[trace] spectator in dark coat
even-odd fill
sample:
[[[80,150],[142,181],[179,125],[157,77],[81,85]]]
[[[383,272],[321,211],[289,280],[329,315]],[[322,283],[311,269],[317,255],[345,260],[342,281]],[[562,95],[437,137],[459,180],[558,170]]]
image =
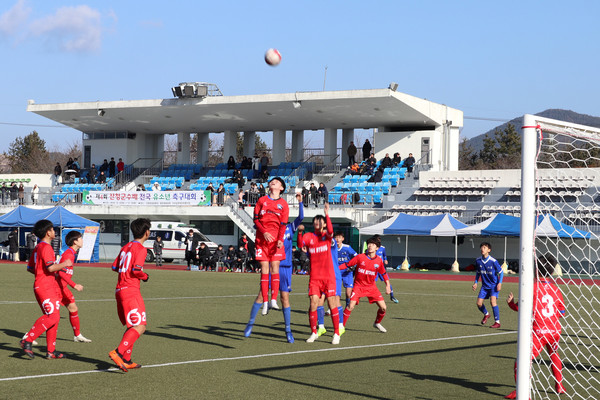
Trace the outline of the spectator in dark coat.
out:
[[[351,141],[349,146],[348,147],[347,151],[348,159],[348,166],[349,166],[353,165],[356,161],[357,148],[356,147],[353,141]]]
[[[88,177],[88,183],[94,184],[96,183],[96,179],[98,174],[98,170],[96,168],[95,164],[92,164],[92,165],[89,171],[88,172],[87,179]]]
[[[107,159],[105,159],[104,158],[103,163],[99,168],[99,172],[104,172],[105,174],[105,176],[108,172],[109,165]]]
[[[9,189],[6,185],[6,183],[2,183],[2,185],[0,188],[2,205],[6,205],[10,194]]]
[[[362,148],[363,157],[363,161],[368,159],[369,155],[371,154],[372,146],[368,139],[367,138]]]
[[[309,190],[310,196],[310,201],[314,203],[315,207],[317,206],[318,200],[318,192],[317,188],[313,182],[311,182]]]
[[[396,152],[394,155],[393,160],[392,160],[395,166],[398,166],[402,160],[400,156],[400,153]]]
[[[381,160],[380,166],[384,168],[393,167],[394,165],[393,160],[390,158],[389,153],[386,153],[385,157]]]
[[[35,248],[38,242],[37,238],[33,232],[29,232],[26,237],[27,241],[27,261],[32,256]]]
[[[8,239],[8,244],[9,248],[10,258],[13,261],[19,261],[19,253],[18,232],[17,228],[13,228],[13,229],[10,234],[9,232]]]
[[[411,172],[413,171],[413,167],[416,161],[411,152],[409,155],[404,161],[404,167],[408,168],[407,169],[407,172]]]
[[[231,170],[231,169],[235,169],[236,163],[236,162],[233,156],[229,156],[227,163],[227,168]]]
[[[154,240],[153,249],[155,257],[155,265],[158,266],[163,266],[162,251],[164,244],[160,236],[157,236],[155,242]]]
[[[237,184],[238,185],[238,189],[241,189],[243,186],[245,182],[245,180],[244,176],[240,170],[238,169],[237,168],[234,172],[233,177],[233,182]]]
[[[201,267],[201,270],[207,270],[205,271],[211,270],[210,260],[211,256],[210,250],[208,248],[204,242],[200,242],[200,244],[197,249],[197,253],[196,257],[198,265]]]
[[[12,204],[16,204],[16,203],[18,196],[18,188],[16,183],[14,182],[13,182],[9,190],[10,192],[10,199]]]
[[[221,183],[218,188],[216,192],[216,199],[217,205],[222,206],[224,203],[225,195],[225,191],[223,183]]]
[[[328,191],[326,187],[322,181],[319,185],[319,188],[317,189],[319,200],[323,202],[323,203],[327,202],[328,198]]]
[[[227,269],[227,271],[235,271],[237,268],[237,251],[236,251],[234,246],[230,245],[226,254],[224,262]]]
[[[185,249],[185,258],[187,262],[187,268],[190,269],[191,263],[195,265],[196,261],[196,256],[198,244],[198,239],[194,233],[193,229],[190,229],[187,235],[184,240]]]
[[[98,175],[97,183],[103,184],[106,183],[106,176],[104,171],[101,171],[99,177]]]
[[[111,161],[108,164],[108,176],[110,177],[114,177],[116,174],[116,164],[114,158],[115,157],[111,157]]]
[[[211,266],[213,266],[218,272],[217,266],[219,265],[216,263],[224,263],[224,262],[226,258],[226,252],[222,245],[220,243],[217,248],[213,254],[212,254],[210,262],[211,262]]]
[[[376,182],[381,182],[383,177],[384,171],[382,167],[379,167],[376,172],[375,172],[371,178],[369,178],[368,182],[373,182],[378,183]]]

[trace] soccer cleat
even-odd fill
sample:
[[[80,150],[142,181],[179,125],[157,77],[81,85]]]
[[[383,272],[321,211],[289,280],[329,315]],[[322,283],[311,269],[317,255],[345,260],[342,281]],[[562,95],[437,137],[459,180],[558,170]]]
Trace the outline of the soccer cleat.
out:
[[[490,314],[488,313],[486,314],[485,314],[481,322],[482,326],[483,324],[484,326],[490,317]]]
[[[305,341],[308,343],[312,343],[319,337],[318,334],[313,332],[310,337]]]
[[[109,351],[109,356],[111,359],[122,371],[127,372],[128,370],[126,366],[125,367],[125,363],[117,351],[118,350],[114,350],[110,352]]]
[[[262,312],[260,313],[264,316],[268,314],[269,307],[269,303],[268,302],[264,302],[263,305]]]
[[[35,357],[35,356],[32,350],[32,343],[24,340],[21,340],[20,342],[20,346],[22,349],[25,355],[32,359]]]
[[[246,326],[246,328],[244,330],[244,337],[250,337],[253,328],[253,324],[248,323]]]
[[[565,394],[567,393],[565,387],[561,384],[563,383],[556,383],[555,387],[557,394]]]
[[[280,310],[280,308],[277,303],[277,300],[276,299],[272,299],[270,304],[270,308],[277,310]]]
[[[142,367],[142,365],[136,363],[131,360],[127,361],[124,360],[124,364],[127,369],[138,369]]]
[[[329,309],[328,308],[326,312],[325,310],[325,315],[330,316],[331,314],[331,310]]]
[[[384,328],[380,323],[376,323],[372,326],[376,328],[380,331],[380,332],[385,333],[387,332],[386,328]]]
[[[317,334],[319,337],[327,332],[326,328],[321,326],[319,326],[317,332]]]
[[[47,352],[45,359],[61,359],[66,358],[64,354],[57,351],[52,351],[54,352]]]
[[[335,345],[340,343],[340,335],[336,334],[335,335],[334,333],[333,338],[331,343]]]
[[[24,340],[27,339],[28,335],[28,333],[26,333],[23,337],[22,339]],[[38,345],[38,342],[34,340],[32,341],[32,345]]]
[[[513,391],[507,395],[506,394],[505,399],[516,399],[516,390]]]
[[[81,334],[77,335],[79,336],[74,336],[74,342],[92,343],[92,340],[86,338]]]
[[[490,326],[490,328],[494,328],[494,329],[502,327],[500,326],[502,325],[498,322],[495,322],[494,324]]]
[[[288,344],[289,343],[294,343],[294,341],[295,341],[293,336],[291,332],[286,332],[286,336]]]
[[[339,328],[339,336],[343,335],[345,332],[346,331],[344,326],[342,325],[340,325]]]
[[[398,299],[393,296],[395,295],[391,294],[390,296],[390,300],[395,303],[397,303],[395,304],[399,303]]]

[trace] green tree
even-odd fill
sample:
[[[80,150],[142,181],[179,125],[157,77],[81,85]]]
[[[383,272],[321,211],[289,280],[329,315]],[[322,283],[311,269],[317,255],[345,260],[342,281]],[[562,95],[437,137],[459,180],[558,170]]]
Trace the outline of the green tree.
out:
[[[261,138],[259,135],[255,135],[255,154],[261,156],[263,152],[267,152],[268,156],[270,152],[267,145]],[[236,161],[240,161],[245,154],[243,144],[244,141],[241,133],[237,133],[236,152]]]
[[[497,158],[494,167],[498,169],[519,169],[521,165],[521,137],[513,124],[509,124],[503,131],[496,130],[495,135],[495,139],[497,146]]]
[[[459,170],[469,170],[476,169],[478,162],[478,156],[473,148],[468,142],[465,137],[461,142],[459,146]]]
[[[18,137],[10,144],[8,151],[3,154],[8,160],[12,173],[49,173],[53,171],[53,166],[50,161],[50,156],[46,148],[46,144],[44,140],[40,138],[38,132],[34,131],[22,138]]]
[[[486,134],[483,140],[484,144],[483,148],[479,154],[479,158],[485,169],[493,169],[498,156],[495,139]]]

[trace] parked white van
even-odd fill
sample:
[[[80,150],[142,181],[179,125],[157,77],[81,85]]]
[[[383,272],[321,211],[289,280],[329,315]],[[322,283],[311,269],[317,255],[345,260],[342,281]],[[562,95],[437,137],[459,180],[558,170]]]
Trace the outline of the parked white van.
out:
[[[164,244],[162,256],[165,262],[171,262],[175,259],[185,259],[185,247],[184,240],[190,229],[194,230],[194,235],[198,237],[199,242],[204,242],[211,252],[215,251],[218,245],[212,241],[195,228],[180,222],[159,221],[151,223],[150,235],[149,239],[144,242],[144,247],[147,249],[146,262],[153,262],[155,258],[153,250],[154,241],[158,235]]]

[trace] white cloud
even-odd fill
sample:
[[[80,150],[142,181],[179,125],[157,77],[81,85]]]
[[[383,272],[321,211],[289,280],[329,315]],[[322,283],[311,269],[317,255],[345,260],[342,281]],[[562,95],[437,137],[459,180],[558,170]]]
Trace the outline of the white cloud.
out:
[[[55,14],[44,17],[34,21],[30,24],[29,29],[31,35],[45,39],[50,45],[58,47],[61,50],[69,52],[88,52],[98,50],[101,46],[102,33],[101,16],[100,12],[85,5],[70,7],[62,7],[57,10]]]
[[[26,0],[18,0],[12,8],[0,15],[0,34],[7,36],[11,36],[17,34],[19,29],[24,29],[24,23],[28,18],[32,10],[27,4]]]

